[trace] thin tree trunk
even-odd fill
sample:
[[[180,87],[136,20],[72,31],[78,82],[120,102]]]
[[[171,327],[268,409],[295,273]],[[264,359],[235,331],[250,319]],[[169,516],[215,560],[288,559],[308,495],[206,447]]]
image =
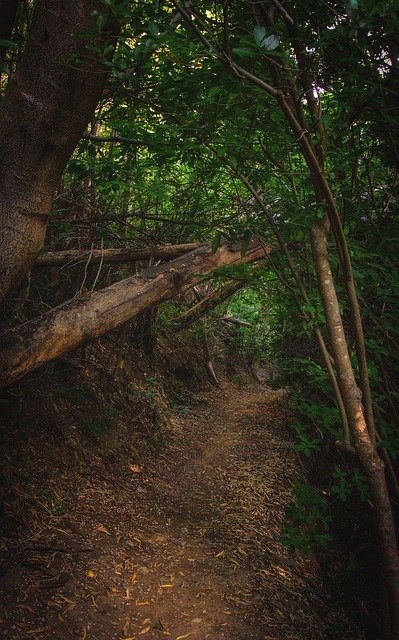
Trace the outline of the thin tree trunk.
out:
[[[114,329],[140,313],[159,304],[199,281],[201,276],[221,267],[233,264],[243,264],[264,258],[271,248],[258,245],[252,246],[243,258],[235,248],[223,244],[214,254],[207,243],[192,252],[164,265],[147,268],[140,275],[131,277],[98,291],[78,296],[40,317],[4,334],[0,338],[0,386],[5,386],[42,365]]]
[[[369,433],[364,415],[360,391],[357,386],[351,363],[331,269],[329,262],[327,242],[327,231],[323,223],[313,225],[311,232],[311,242],[319,289],[322,301],[337,373],[337,377],[356,451],[369,483],[376,522],[383,575],[390,603],[391,633],[392,640],[399,640],[399,562],[395,526],[384,471],[384,466]]]

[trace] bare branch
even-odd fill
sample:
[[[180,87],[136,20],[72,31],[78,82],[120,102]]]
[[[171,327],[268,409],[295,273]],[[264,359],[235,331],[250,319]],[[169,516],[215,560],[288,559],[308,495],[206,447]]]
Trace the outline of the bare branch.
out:
[[[112,248],[106,249],[70,250],[55,252],[48,252],[38,257],[34,265],[34,269],[44,269],[52,267],[61,267],[65,266],[72,267],[87,261],[89,257],[91,264],[98,264],[102,262],[105,264],[120,264],[132,262],[140,262],[152,258],[155,260],[172,260],[199,247],[199,243],[187,243],[179,245],[169,245],[140,249],[135,248],[129,249],[116,249]]]

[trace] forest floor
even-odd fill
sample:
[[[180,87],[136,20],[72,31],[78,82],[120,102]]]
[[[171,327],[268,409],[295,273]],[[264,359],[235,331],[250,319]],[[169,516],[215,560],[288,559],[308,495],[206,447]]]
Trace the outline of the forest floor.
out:
[[[224,382],[220,388],[195,394],[189,404],[175,412],[166,444],[143,464],[127,455],[112,466],[96,456],[80,470],[78,481],[73,475],[63,480],[69,487],[68,509],[32,510],[32,518],[39,518],[28,536],[2,540],[0,566],[0,636],[6,640],[77,640],[130,640],[170,638],[174,640],[299,640],[351,638],[337,631],[345,615],[323,589],[320,567],[314,557],[289,556],[279,540],[285,509],[291,499],[293,482],[303,475],[286,430],[288,412],[285,394],[256,384],[241,389]],[[57,496],[56,484],[51,495]]]

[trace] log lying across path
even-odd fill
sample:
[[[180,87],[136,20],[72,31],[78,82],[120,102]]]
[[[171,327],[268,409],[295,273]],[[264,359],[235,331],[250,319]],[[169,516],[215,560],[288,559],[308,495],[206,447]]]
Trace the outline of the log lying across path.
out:
[[[39,256],[33,266],[34,269],[66,266],[70,267],[89,262],[94,265],[99,263],[108,264],[119,264],[147,260],[151,258],[155,260],[171,260],[176,258],[199,247],[200,243],[186,243],[187,244],[157,246],[153,248],[137,249],[138,248],[126,249],[107,249],[67,250],[55,252],[48,252]]]
[[[4,387],[47,362],[51,361],[89,341],[98,338],[142,312],[174,296],[185,288],[193,285],[200,280],[201,276],[223,266],[246,263],[261,259],[271,252],[271,248],[255,243],[243,258],[237,248],[224,244],[213,254],[209,244],[202,245],[193,251],[171,262],[143,270],[140,275],[125,279],[98,291],[83,294],[58,306],[42,316],[0,336],[0,387]]]

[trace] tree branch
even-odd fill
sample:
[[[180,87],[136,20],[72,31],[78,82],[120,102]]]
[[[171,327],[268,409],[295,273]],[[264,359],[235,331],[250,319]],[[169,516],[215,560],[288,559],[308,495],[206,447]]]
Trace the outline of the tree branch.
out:
[[[167,245],[158,247],[139,249],[134,248],[130,249],[117,249],[111,248],[107,249],[69,250],[54,252],[48,252],[38,257],[33,266],[36,269],[43,269],[53,267],[61,267],[65,266],[72,267],[87,261],[90,257],[91,264],[97,264],[101,262],[105,264],[120,264],[132,262],[138,262],[152,258],[155,260],[172,260],[199,247],[200,243],[189,243],[178,245]]]
[[[241,280],[233,280],[225,285],[222,289],[218,289],[209,294],[199,302],[178,317],[172,320],[175,331],[179,331],[188,327],[215,308],[220,304],[229,298],[238,291],[245,285],[245,281]]]
[[[127,144],[135,146],[144,146],[146,147],[154,145],[159,146],[158,142],[147,141],[134,139],[118,136],[100,136],[92,134],[86,133],[82,137],[82,139],[85,139],[95,143],[120,143]]]

